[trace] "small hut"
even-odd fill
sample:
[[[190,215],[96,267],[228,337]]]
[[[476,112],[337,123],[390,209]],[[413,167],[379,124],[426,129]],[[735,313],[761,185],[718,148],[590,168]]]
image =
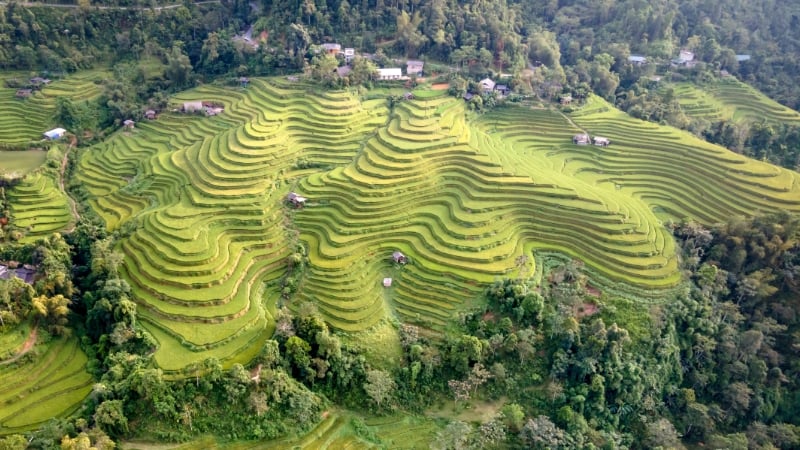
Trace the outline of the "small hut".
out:
[[[383,286],[389,288],[387,287],[391,287],[392,283],[392,278],[391,278],[388,277],[383,279]]]
[[[19,98],[27,98],[31,96],[32,94],[32,90],[30,89],[20,89],[16,91],[16,97]]]
[[[239,80],[241,87],[246,88],[248,85],[250,81],[248,77],[245,77],[243,76],[239,78]]]
[[[573,99],[571,95],[565,95],[560,98],[560,104],[563,105],[570,105]]]
[[[292,204],[296,208],[300,208],[306,205],[307,198],[301,196],[294,192],[290,192],[287,196],[287,201]]]
[[[588,134],[577,134],[573,136],[573,143],[577,145],[589,145],[591,142],[590,138]]]
[[[400,251],[397,251],[393,252],[392,258],[395,263],[401,264],[405,264],[408,262],[408,258],[402,253]]]
[[[598,136],[594,136],[593,141],[595,146],[601,146],[606,147],[610,145],[610,140],[607,138]]]
[[[123,125],[126,130],[130,130],[134,129],[135,125],[135,121],[131,120],[132,119],[128,119],[123,122]]]
[[[148,120],[153,120],[156,118],[157,114],[155,110],[150,109],[145,112],[144,117]]]

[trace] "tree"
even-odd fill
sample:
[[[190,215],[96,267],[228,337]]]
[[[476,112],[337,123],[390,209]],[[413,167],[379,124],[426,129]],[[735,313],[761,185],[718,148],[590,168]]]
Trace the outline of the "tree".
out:
[[[419,27],[422,22],[422,18],[418,11],[411,16],[403,10],[396,19],[396,38],[402,52],[409,56],[415,56],[418,48],[427,42],[428,38],[419,31]]]
[[[173,45],[172,49],[167,58],[167,67],[164,74],[166,79],[169,80],[174,88],[182,88],[188,86],[192,78],[192,65],[189,58],[182,48],[183,43],[177,40]]]
[[[111,437],[120,436],[128,432],[128,420],[123,411],[123,404],[121,400],[108,400],[101,403],[97,408],[93,417],[96,424]]]
[[[328,87],[333,87],[339,80],[336,70],[338,66],[338,61],[335,56],[325,53],[320,53],[312,58],[309,68],[311,78],[316,81]]]
[[[363,85],[375,79],[377,71],[377,67],[373,62],[366,58],[356,57],[351,64],[351,70],[348,75],[349,83],[352,86]]]
[[[363,387],[366,392],[372,400],[380,409],[386,401],[391,398],[396,388],[395,382],[387,371],[379,370],[369,370],[366,375],[366,382]]]
[[[453,421],[448,424],[446,428],[437,433],[434,441],[431,446],[434,450],[466,450],[469,446],[470,436],[472,432],[472,427],[467,423],[460,421]]]
[[[67,330],[66,326],[68,322],[67,316],[69,312],[68,306],[72,303],[70,300],[59,294],[55,296],[50,297],[43,295],[33,298],[32,303],[33,310],[35,315],[45,321],[48,327],[48,331],[52,334],[57,335],[63,335]]]
[[[520,433],[521,440],[532,449],[550,450],[553,449],[564,449],[569,448],[570,441],[568,436],[564,431],[556,426],[549,418],[543,415],[540,415],[533,419],[529,419],[525,424]]]

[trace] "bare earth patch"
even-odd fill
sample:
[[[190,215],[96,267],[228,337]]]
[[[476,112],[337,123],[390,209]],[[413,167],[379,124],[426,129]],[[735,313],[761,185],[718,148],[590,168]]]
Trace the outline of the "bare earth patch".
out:
[[[438,84],[433,84],[431,87],[432,90],[445,90],[449,89],[449,84],[447,83],[436,83]]]

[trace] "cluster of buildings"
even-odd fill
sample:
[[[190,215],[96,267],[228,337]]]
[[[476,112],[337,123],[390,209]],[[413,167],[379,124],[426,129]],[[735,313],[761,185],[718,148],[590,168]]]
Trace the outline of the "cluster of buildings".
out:
[[[182,110],[184,113],[188,113],[203,112],[207,116],[215,116],[220,114],[224,111],[224,107],[214,103],[209,102],[197,101],[188,101],[183,103]]]
[[[471,92],[466,93],[463,98],[467,101],[471,100],[475,95],[495,93],[498,97],[503,98],[511,93],[511,88],[506,84],[497,83],[492,79],[487,77],[478,82],[481,92],[477,93]]]
[[[16,90],[16,97],[23,99],[30,97],[33,93],[33,91],[38,90],[47,85],[51,83],[52,80],[41,77],[33,77],[28,80],[27,87]]]
[[[587,134],[583,133],[581,134],[577,134],[573,136],[573,144],[578,145],[589,145],[593,143],[593,145],[606,147],[610,145],[610,139],[603,137],[599,136],[595,136],[592,138]]]
[[[413,76],[423,76],[424,62],[419,60],[407,60],[404,74],[402,67],[391,67],[377,69],[376,78],[381,81],[402,80],[406,80]],[[320,49],[326,53],[335,57],[344,59],[345,65],[337,69],[337,73],[341,77],[347,76],[350,71],[350,65],[356,56],[359,56],[367,59],[374,60],[373,54],[364,54],[356,55],[355,49],[347,47],[342,48],[341,44],[335,43],[325,43],[320,45]]]

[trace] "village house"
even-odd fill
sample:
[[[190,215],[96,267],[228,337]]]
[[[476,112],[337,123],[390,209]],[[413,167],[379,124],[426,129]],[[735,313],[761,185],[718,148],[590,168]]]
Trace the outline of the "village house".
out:
[[[492,92],[497,84],[490,78],[485,78],[479,82],[481,89],[485,92]]]
[[[607,138],[598,136],[594,136],[593,141],[595,146],[601,146],[606,147],[610,145],[610,140]]]
[[[495,93],[496,91],[500,97],[504,97],[511,93],[511,89],[505,84],[497,84],[494,89]]]
[[[383,68],[377,70],[378,74],[377,73],[378,80],[398,80],[402,78],[402,70],[399,68]]]
[[[414,97],[413,93],[409,92],[405,92],[403,96],[404,100],[413,100],[414,98]]]
[[[157,114],[155,110],[150,109],[145,112],[144,117],[149,120],[153,120],[156,118]]]
[[[135,125],[135,123],[133,120],[129,119],[128,119],[123,122],[124,129],[130,130],[134,129]]]
[[[743,62],[748,61],[751,59],[751,55],[747,54],[739,54],[735,55],[737,62]]]
[[[589,145],[591,142],[590,138],[588,134],[577,134],[573,136],[573,143],[577,145]]]
[[[640,66],[644,65],[648,62],[647,61],[646,57],[642,56],[632,55],[628,57],[628,61],[634,65]]]
[[[391,278],[388,277],[383,279],[383,286],[389,288],[387,287],[391,287],[392,283],[392,278]]]
[[[203,102],[201,101],[188,101],[183,103],[183,112],[188,113],[192,113],[194,112],[203,110]]]
[[[292,204],[296,208],[300,208],[306,205],[307,198],[301,196],[294,192],[290,192],[287,196],[287,201]]]
[[[400,251],[396,251],[392,253],[392,258],[395,263],[401,264],[405,264],[408,262],[408,258],[401,252]]]
[[[16,91],[16,97],[19,98],[27,98],[31,96],[32,94],[32,90],[30,89],[20,89]]]
[[[17,277],[27,284],[32,284],[34,280],[37,270],[35,266],[26,264],[20,268],[16,262],[11,262],[6,265],[0,265],[0,279],[7,280]]]
[[[681,67],[692,68],[696,66],[695,56],[693,52],[684,49],[679,52],[679,56],[671,61],[671,65],[675,67]]]
[[[51,140],[55,140],[59,139],[65,135],[66,131],[66,130],[62,128],[56,128],[51,130],[50,130],[43,133],[45,139]]]
[[[323,49],[327,54],[336,56],[337,55],[341,53],[342,53],[341,46],[340,44],[336,43],[325,43],[321,45]]]
[[[409,76],[414,75],[421,76],[423,73],[424,62],[417,60],[408,60],[407,63],[406,74]]]
[[[565,95],[560,97],[560,104],[563,105],[570,105],[573,99],[571,95]]]
[[[34,86],[47,85],[51,83],[51,80],[40,77],[34,77],[29,80],[30,84]]]
[[[341,66],[336,68],[336,72],[339,77],[343,78],[349,75],[352,69],[350,66],[344,65],[346,66]]]

